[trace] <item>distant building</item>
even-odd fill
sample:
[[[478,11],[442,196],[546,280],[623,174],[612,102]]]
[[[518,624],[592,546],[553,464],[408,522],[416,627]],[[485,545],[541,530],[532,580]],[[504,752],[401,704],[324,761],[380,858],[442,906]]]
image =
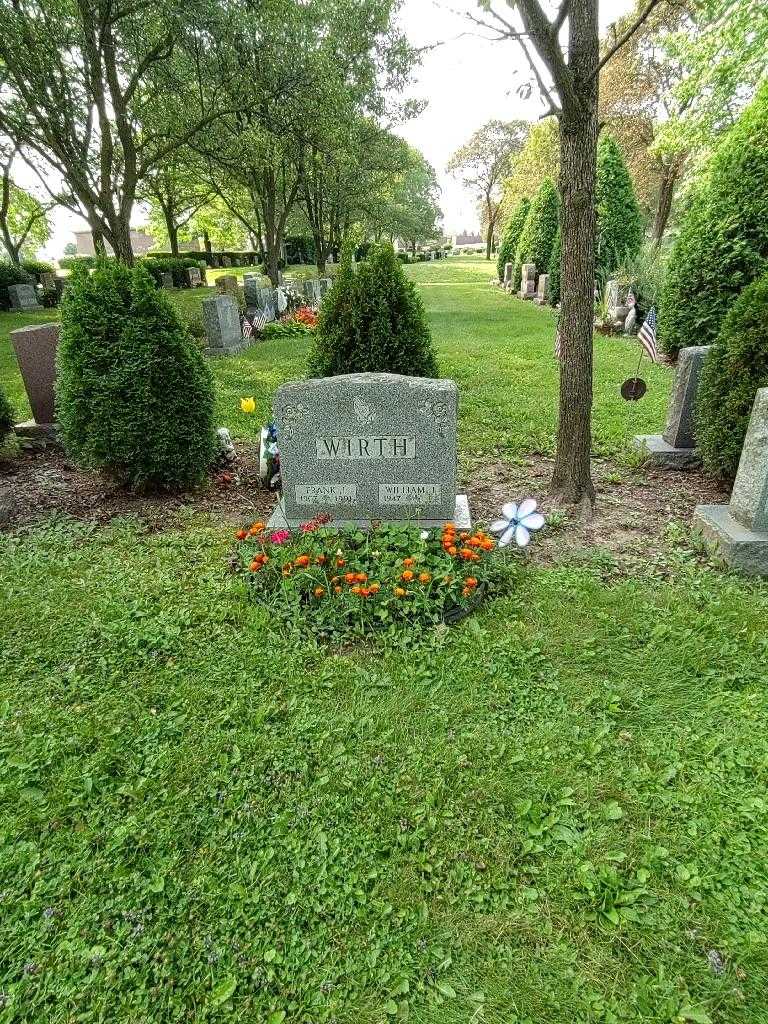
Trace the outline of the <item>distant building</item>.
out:
[[[155,245],[155,239],[141,229],[131,229],[130,233],[132,249],[135,255],[143,255]],[[78,255],[95,255],[95,250],[92,233],[87,231],[76,231],[75,236]],[[109,254],[113,251],[109,243],[105,241],[105,248]]]
[[[458,249],[483,246],[485,241],[479,233],[473,233],[463,232],[452,236],[453,249]]]

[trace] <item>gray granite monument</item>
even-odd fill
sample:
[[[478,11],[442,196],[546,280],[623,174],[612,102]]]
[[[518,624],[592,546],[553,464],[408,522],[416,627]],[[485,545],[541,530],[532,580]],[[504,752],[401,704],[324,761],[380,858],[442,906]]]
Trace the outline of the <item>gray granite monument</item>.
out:
[[[519,293],[520,298],[533,300],[536,290],[536,268],[534,264],[523,264],[521,272],[521,285]]]
[[[456,494],[457,428],[457,388],[455,382],[380,373],[362,373],[287,383],[277,391],[274,402],[282,482],[282,497],[269,525],[295,527],[321,513],[330,514],[334,523],[368,526],[374,521],[417,521],[427,527],[450,521],[467,528],[471,524],[466,496]]]
[[[172,273],[168,272],[163,272],[161,275],[161,287],[164,289],[169,290],[173,288],[173,277]]]
[[[751,575],[768,575],[768,387],[757,391],[729,505],[696,506],[692,525],[707,541],[711,542],[726,563]]]
[[[321,299],[329,292],[332,287],[333,282],[331,278],[326,277],[319,279],[320,297]]]
[[[680,350],[674,384],[669,406],[665,431],[660,435],[635,435],[634,442],[652,464],[663,468],[674,469],[689,469],[700,465],[700,460],[696,447],[694,412],[701,370],[711,346],[691,346]]]
[[[215,286],[217,291],[222,294],[229,294],[236,298],[239,296],[239,289],[238,280],[236,275],[222,275],[214,279]]]
[[[9,298],[11,311],[32,312],[42,311],[44,307],[39,303],[34,285],[28,284],[12,284],[7,287]]]
[[[509,288],[512,284],[513,280],[514,266],[513,262],[506,262],[504,265],[503,281],[502,283],[504,288]]]
[[[303,293],[305,300],[310,306],[315,307],[319,306],[321,300],[320,283],[318,279],[312,278],[303,282]]]
[[[202,315],[208,343],[206,353],[211,356],[223,356],[236,353],[247,347],[252,340],[243,338],[238,304],[232,296],[227,294],[218,294],[202,301]]]
[[[549,274],[541,274],[538,280],[535,301],[537,305],[545,305],[548,300],[548,290]]]
[[[202,277],[199,268],[195,267],[186,268],[186,276],[189,287],[194,288],[202,286]]]
[[[246,304],[249,307],[256,307],[259,303],[259,291],[261,287],[261,275],[251,274],[245,274],[243,278],[243,285]]]

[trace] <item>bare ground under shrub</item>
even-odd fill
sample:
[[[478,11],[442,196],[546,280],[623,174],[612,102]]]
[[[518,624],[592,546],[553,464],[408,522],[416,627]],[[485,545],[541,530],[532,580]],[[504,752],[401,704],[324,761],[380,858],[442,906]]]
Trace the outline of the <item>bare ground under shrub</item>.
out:
[[[258,453],[254,445],[237,444],[238,459],[231,469],[214,477],[206,488],[174,495],[134,495],[95,474],[83,472],[71,464],[62,452],[52,449],[24,453],[16,458],[0,461],[0,528],[7,531],[29,526],[37,519],[57,513],[104,522],[125,515],[139,516],[153,529],[174,528],[180,508],[191,508],[231,525],[268,517],[275,503],[275,496],[261,488],[258,481]],[[547,561],[595,550],[631,557],[660,547],[671,523],[688,524],[696,504],[728,502],[728,492],[701,472],[666,472],[645,467],[634,469],[620,468],[608,460],[594,459],[593,472],[597,494],[596,514],[586,522],[564,512],[536,540],[534,558]],[[466,473],[463,489],[467,491],[474,520],[481,522],[496,518],[503,503],[533,495],[545,513],[554,511],[546,495],[553,460],[535,454],[517,461],[479,462]]]

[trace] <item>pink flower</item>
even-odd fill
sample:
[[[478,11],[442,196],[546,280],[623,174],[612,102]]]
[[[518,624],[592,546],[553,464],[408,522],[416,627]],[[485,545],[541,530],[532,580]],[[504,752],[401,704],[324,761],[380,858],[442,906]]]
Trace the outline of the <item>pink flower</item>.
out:
[[[280,545],[286,543],[290,538],[290,531],[287,529],[281,529],[271,534],[269,539],[273,544]]]

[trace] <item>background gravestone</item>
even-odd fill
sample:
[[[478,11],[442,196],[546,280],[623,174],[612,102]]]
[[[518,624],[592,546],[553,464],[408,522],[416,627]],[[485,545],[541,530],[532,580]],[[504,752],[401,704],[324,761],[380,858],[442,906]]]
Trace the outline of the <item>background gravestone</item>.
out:
[[[189,286],[193,288],[198,287],[202,285],[202,277],[199,268],[194,267],[192,268],[186,268],[186,275]]]
[[[18,425],[16,429],[19,434],[32,434],[39,430],[45,433],[52,433],[55,417],[56,353],[60,330],[59,324],[53,323],[19,328],[10,333],[11,342],[16,355],[27,395],[32,409],[33,420]]]
[[[261,287],[261,275],[247,274],[243,278],[243,285],[246,304],[249,307],[259,306],[259,291]]]
[[[533,299],[535,294],[536,282],[536,268],[534,264],[523,264],[521,270],[521,284],[519,296],[524,299]]]
[[[537,304],[542,305],[546,304],[547,298],[549,275],[547,274],[541,274],[538,280],[536,296],[535,300]]]
[[[208,343],[207,354],[214,356],[233,354],[248,346],[249,339],[243,339],[239,308],[236,300],[230,295],[220,294],[202,300],[202,314]]]
[[[634,439],[635,445],[643,450],[649,461],[662,468],[687,469],[701,465],[696,446],[694,411],[702,366],[711,346],[691,346],[680,350],[673,389],[668,410],[666,426],[663,435],[637,435]]]
[[[223,275],[216,278],[214,283],[217,290],[223,294],[229,294],[236,298],[239,294],[238,280],[236,275]]]
[[[35,312],[43,310],[44,307],[38,302],[37,294],[34,286],[29,284],[14,284],[7,287],[10,303],[10,309],[14,311]]]
[[[270,525],[287,524],[294,527],[320,513],[328,513],[338,522],[369,525],[372,520],[392,521],[415,520],[434,525],[452,520],[467,526],[470,520],[466,497],[456,495],[456,458],[457,390],[455,382],[379,373],[362,373],[288,383],[278,390],[274,403],[280,459],[283,496]]]
[[[514,264],[511,262],[507,262],[504,266],[503,286],[506,288],[511,285],[513,280]]]
[[[168,272],[163,272],[161,275],[161,285],[163,289],[170,290],[173,288],[173,277],[172,273]]]
[[[729,565],[753,575],[768,575],[768,387],[757,391],[729,505],[697,506],[694,513],[694,528],[715,545],[719,553]]]

